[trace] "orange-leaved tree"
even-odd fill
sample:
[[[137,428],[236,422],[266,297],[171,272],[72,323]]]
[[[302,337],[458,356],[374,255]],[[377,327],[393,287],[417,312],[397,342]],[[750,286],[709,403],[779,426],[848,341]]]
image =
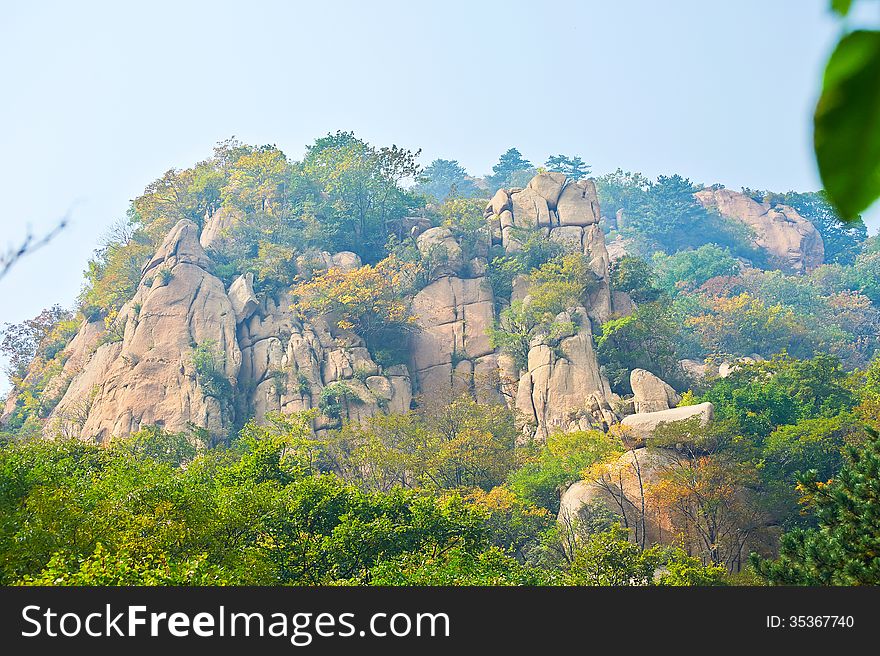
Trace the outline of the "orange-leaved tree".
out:
[[[331,315],[339,329],[355,331],[369,343],[377,336],[392,331],[401,331],[411,327],[415,321],[409,312],[405,296],[411,292],[419,270],[419,265],[402,261],[392,255],[374,265],[367,265],[351,270],[333,268],[295,286],[293,290],[295,301],[294,309],[305,315]]]

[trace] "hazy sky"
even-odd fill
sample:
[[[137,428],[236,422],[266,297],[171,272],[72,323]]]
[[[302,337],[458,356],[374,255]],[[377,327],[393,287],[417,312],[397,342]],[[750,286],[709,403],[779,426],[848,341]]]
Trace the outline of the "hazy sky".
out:
[[[819,188],[811,147],[810,120],[824,62],[841,28],[822,0],[653,1],[509,2],[343,2],[328,0],[301,2],[15,2],[0,0],[0,151],[1,247],[21,239],[30,225],[38,233],[69,211],[73,224],[56,241],[19,264],[0,284],[0,323],[21,321],[53,303],[72,304],[81,286],[81,273],[99,238],[148,183],[171,167],[186,167],[210,155],[213,143],[233,135],[250,144],[274,143],[298,160],[306,144],[330,131],[348,128],[375,144],[422,148],[424,164],[437,157],[458,159],[473,174],[486,173],[502,151],[513,145],[536,164],[552,153],[580,154],[600,174],[620,167],[653,175],[676,172],[699,182],[779,190]]]

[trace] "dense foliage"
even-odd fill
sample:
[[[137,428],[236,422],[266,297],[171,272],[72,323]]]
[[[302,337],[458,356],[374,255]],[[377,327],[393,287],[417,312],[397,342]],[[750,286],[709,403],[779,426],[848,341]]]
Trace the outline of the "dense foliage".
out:
[[[520,249],[507,252],[494,242],[483,208],[496,187],[524,186],[538,169],[511,147],[483,179],[470,176],[456,160],[437,159],[422,170],[417,151],[371,145],[347,131],[317,139],[297,162],[273,146],[252,147],[230,140],[193,168],[169,171],[137,197],[90,261],[77,310],[54,307],[22,325],[4,327],[1,345],[16,392],[0,438],[0,582],[32,584],[190,584],[711,585],[729,582],[753,546],[771,554],[780,542],[767,526],[784,529],[779,560],[753,560],[757,572],[772,583],[876,583],[876,441],[868,431],[880,427],[880,244],[859,221],[843,225],[824,194],[743,190],[760,202],[789,205],[814,224],[825,242],[826,265],[800,275],[770,269],[744,226],[706,210],[692,196],[702,187],[677,174],[649,179],[620,170],[597,179],[605,231],[626,243],[626,253],[610,264],[611,289],[631,299],[605,322],[589,318],[592,297],[601,284],[591,255],[567,251],[537,229],[516,227]],[[449,264],[442,253],[420,251],[414,236],[426,226],[446,226],[461,246],[463,275],[485,275],[495,297],[497,322],[488,330],[493,346],[525,370],[530,347],[542,342],[563,359],[567,337],[589,331],[612,391],[627,397],[633,368],[649,369],[684,394],[683,404],[712,401],[716,417],[708,426],[695,421],[662,426],[649,442],[678,454],[641,493],[666,516],[684,528],[680,548],[651,547],[627,513],[592,507],[576,521],[557,521],[561,495],[574,481],[620,478],[619,460],[641,444],[623,429],[551,433],[541,443],[525,440],[517,417],[504,405],[478,404],[468,395],[441,405],[422,399],[404,414],[378,414],[359,424],[344,422],[352,391],[345,380],[323,386],[315,405],[334,427],[315,435],[310,414],[270,415],[262,424],[248,423],[217,445],[199,431],[172,435],[155,426],[104,446],[63,439],[39,440],[46,417],[64,393],[68,345],[82,325],[101,326],[101,343],[123,339],[117,315],[137,287],[144,264],[179,219],[221,226],[209,249],[215,274],[228,284],[241,273],[253,273],[257,296],[291,299],[298,315],[331,317],[338,331],[355,331],[381,367],[408,362],[407,337],[416,329],[408,300]],[[192,343],[191,363],[201,389],[228,407],[235,396],[216,343]],[[590,172],[582,158],[551,155],[543,167],[579,180]],[[324,252],[353,251],[352,267],[328,267]],[[804,515],[799,496],[815,513]]]

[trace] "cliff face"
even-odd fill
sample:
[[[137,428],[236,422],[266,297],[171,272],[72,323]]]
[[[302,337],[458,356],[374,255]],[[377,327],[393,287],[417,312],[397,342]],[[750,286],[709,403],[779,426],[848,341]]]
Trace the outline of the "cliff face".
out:
[[[331,415],[317,418],[316,429],[329,427],[344,419],[358,421],[383,410],[405,413],[410,407],[411,387],[406,367],[398,367],[382,373],[357,335],[332,330],[325,319],[301,323],[294,318],[289,298],[257,300],[249,277],[241,276],[226,290],[220,280],[209,272],[211,261],[200,243],[197,225],[183,220],[177,224],[145,268],[135,297],[122,309],[113,329],[118,339],[100,344],[88,358],[81,359],[80,368],[47,422],[47,432],[103,441],[155,424],[176,432],[195,426],[206,430],[212,437],[224,437],[246,415],[262,420],[269,411],[292,412],[319,407],[323,388],[332,383],[343,383]],[[359,266],[356,256],[340,254],[329,259],[333,265]],[[93,324],[86,324],[73,342],[82,341],[93,332]]]
[[[176,431],[185,430],[190,423],[220,434],[232,424],[231,411],[210,387],[205,375],[197,373],[194,349],[201,346],[211,358],[211,382],[215,387],[236,380],[242,359],[236,336],[235,313],[221,281],[207,271],[210,261],[199,243],[198,227],[190,221],[181,221],[175,226],[143,271],[141,282],[133,299],[122,308],[115,325],[116,339],[100,345],[71,384],[49,419],[49,428],[58,428],[64,433],[104,441],[113,436],[126,435],[148,425],[157,424]]]
[[[257,297],[249,274],[240,276],[227,289],[215,275],[205,246],[230,237],[240,217],[222,210],[210,217],[201,233],[193,222],[179,221],[145,267],[137,291],[108,330],[99,322],[85,323],[68,348],[75,356],[68,359],[59,401],[46,424],[46,432],[102,441],[155,424],[176,432],[195,425],[218,439],[252,416],[259,422],[269,413],[317,409],[314,427],[320,431],[346,421],[361,421],[377,413],[408,412],[415,397],[418,404],[445,403],[458,394],[469,393],[482,403],[504,402],[517,411],[526,436],[542,439],[549,431],[607,427],[620,419],[612,409],[613,395],[599,368],[593,345],[594,324],[607,320],[616,310],[609,284],[609,257],[599,224],[599,208],[593,181],[571,181],[558,173],[538,174],[524,189],[498,190],[486,209],[492,244],[513,253],[522,247],[528,230],[561,245],[563,251],[587,254],[593,279],[588,304],[567,310],[558,320],[573,327],[553,348],[539,336],[533,341],[526,369],[518,372],[509,357],[494,351],[487,332],[496,319],[496,300],[486,274],[489,243],[466,263],[461,248],[447,228],[414,227],[418,248],[426,256],[441,251],[445,257],[430,271],[430,281],[409,300],[417,324],[409,345],[410,364],[384,368],[375,361],[359,335],[339,329],[332,317],[298,318],[289,296]],[[318,267],[356,269],[362,264],[354,253],[320,253]],[[529,299],[525,278],[515,281],[513,299]]]

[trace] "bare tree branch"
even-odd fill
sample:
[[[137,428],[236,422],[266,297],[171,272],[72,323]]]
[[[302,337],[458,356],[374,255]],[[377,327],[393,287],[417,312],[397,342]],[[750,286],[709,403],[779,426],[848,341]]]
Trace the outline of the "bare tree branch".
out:
[[[44,246],[57,236],[68,224],[68,217],[65,215],[53,229],[38,238],[33,235],[29,229],[24,239],[18,247],[11,247],[4,253],[0,254],[0,280],[4,277],[15,264],[19,260],[24,256],[33,252]]]

